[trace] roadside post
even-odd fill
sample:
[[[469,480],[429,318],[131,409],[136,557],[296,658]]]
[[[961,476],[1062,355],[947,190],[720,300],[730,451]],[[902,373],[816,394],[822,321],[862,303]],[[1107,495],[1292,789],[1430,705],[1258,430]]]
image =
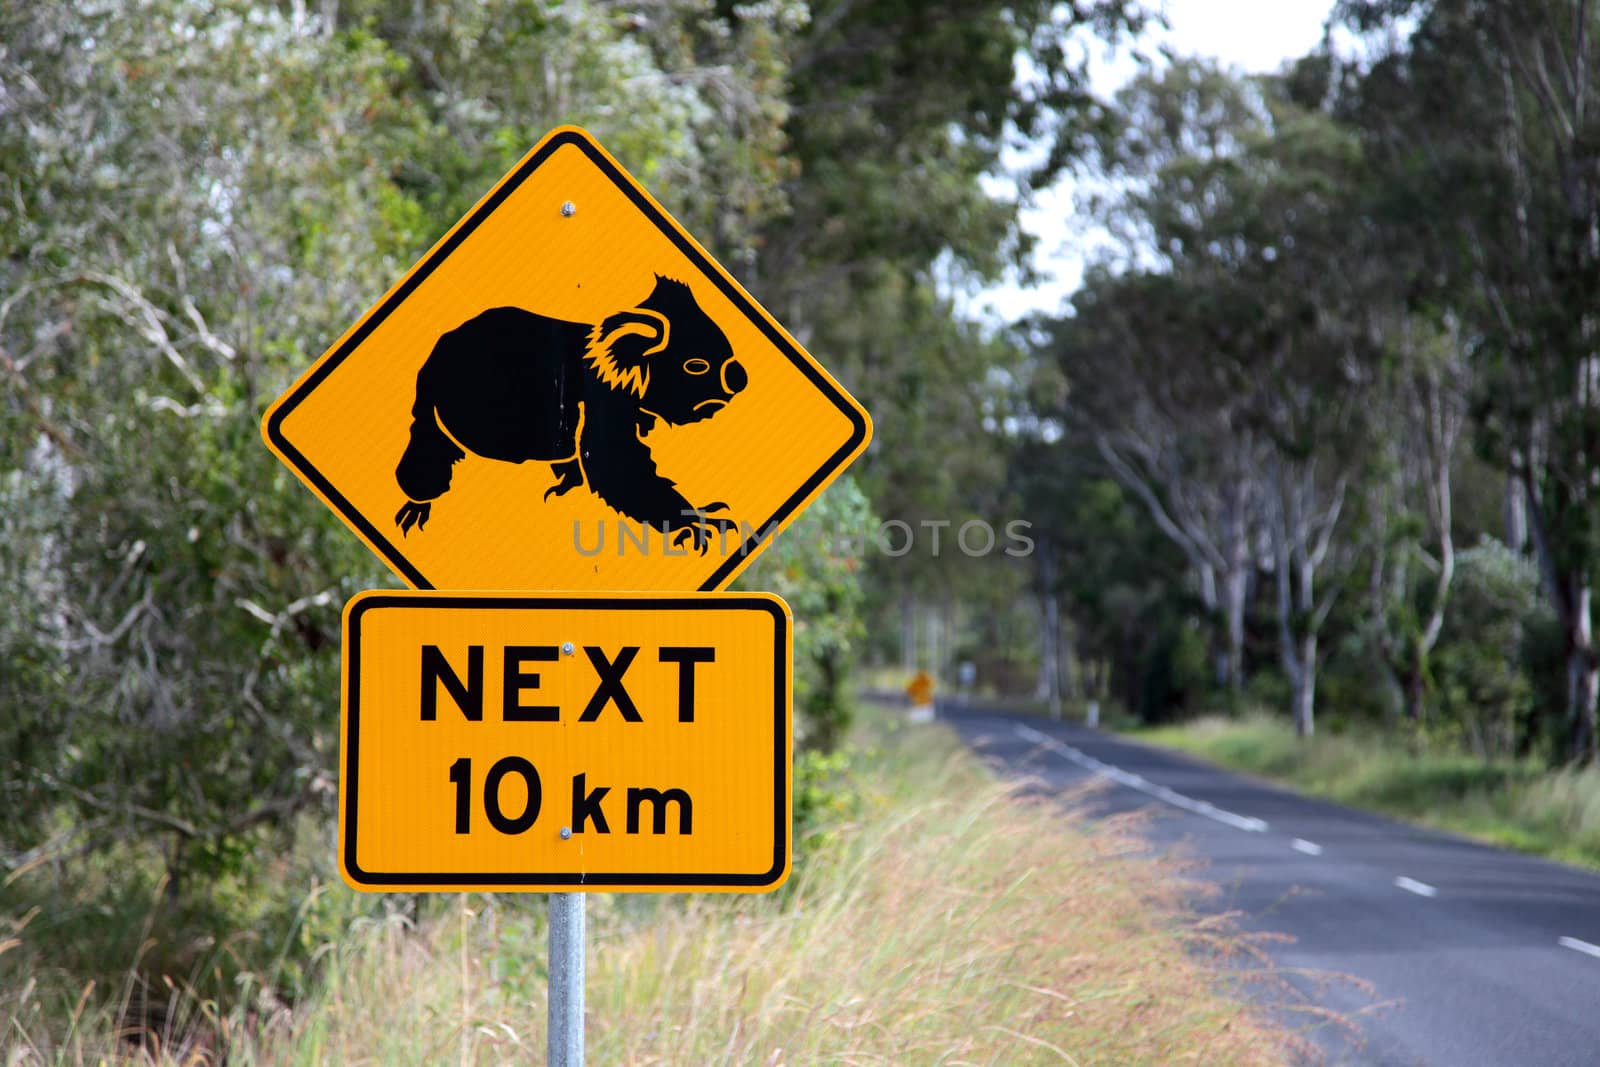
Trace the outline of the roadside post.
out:
[[[919,670],[905,689],[909,702],[908,721],[919,723],[929,722],[933,720],[935,712],[934,698],[935,684],[931,675],[925,670]]]
[[[769,892],[788,878],[791,854],[793,617],[777,596],[721,592],[866,446],[872,430],[867,412],[586,131],[566,126],[549,133],[265,411],[261,433],[270,449],[411,589],[359,592],[343,612],[338,865],[347,884],[362,891],[549,892],[549,1063],[572,1067],[584,1063],[585,892]]]

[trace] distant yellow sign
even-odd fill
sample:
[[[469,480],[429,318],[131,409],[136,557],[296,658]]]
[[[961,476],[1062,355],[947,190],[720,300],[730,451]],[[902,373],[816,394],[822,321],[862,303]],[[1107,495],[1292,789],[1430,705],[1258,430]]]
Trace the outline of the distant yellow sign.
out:
[[[345,607],[339,865],[348,884],[366,890],[627,890],[764,892],[778,887],[790,872],[792,622],[785,602],[769,594],[513,595],[373,591],[359,594]]]
[[[548,135],[267,411],[262,426],[267,444],[402,578],[419,589],[715,590],[724,586],[867,445],[871,423],[862,407],[586,132],[566,126]]]
[[[906,687],[906,693],[911,703],[915,706],[925,706],[933,703],[934,683],[932,677],[925,671],[918,671],[912,680]]]

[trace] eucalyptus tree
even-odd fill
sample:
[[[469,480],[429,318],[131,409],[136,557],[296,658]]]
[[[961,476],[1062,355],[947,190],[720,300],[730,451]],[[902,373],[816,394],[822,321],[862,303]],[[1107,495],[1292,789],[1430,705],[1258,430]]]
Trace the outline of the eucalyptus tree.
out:
[[[1187,559],[1218,633],[1215,673],[1219,685],[1242,686],[1245,606],[1255,561],[1251,546],[1258,522],[1264,442],[1245,418],[1253,391],[1225,355],[1231,345],[1228,294],[1197,274],[1158,264],[1178,248],[1174,215],[1203,209],[1184,175],[1162,193],[1163,185],[1187,169],[1234,160],[1248,140],[1264,136],[1271,121],[1261,96],[1251,85],[1204,61],[1178,58],[1163,72],[1144,75],[1120,92],[1096,144],[1095,158],[1105,192],[1088,195],[1085,204],[1126,249],[1120,261],[1094,269],[1074,301],[1073,314],[1056,325],[1051,345],[1067,386],[1060,411]]]
[[[1217,684],[1238,689],[1244,682],[1245,605],[1257,559],[1253,547],[1260,525],[1262,475],[1268,456],[1267,443],[1252,424],[1253,390],[1238,380],[1223,339],[1228,325],[1217,317],[1221,305],[1189,277],[1163,272],[1116,275],[1096,270],[1073,300],[1074,314],[1051,328],[1050,351],[1066,383],[1056,410],[1074,439],[1083,443],[1148,512],[1156,527],[1182,552],[1193,573],[1200,598],[1219,635],[1215,671]]]
[[[1403,315],[1385,331],[1386,358],[1381,360],[1373,402],[1386,429],[1377,442],[1376,469],[1368,484],[1365,519],[1369,565],[1369,619],[1380,655],[1396,680],[1408,720],[1424,721],[1431,676],[1430,658],[1443,632],[1456,569],[1454,470],[1462,459],[1459,443],[1466,427],[1470,373],[1458,323],[1449,318],[1436,326],[1417,315]]]
[[[1029,534],[1036,544],[1031,557],[1034,588],[1045,607],[1047,622],[1051,603],[1070,625],[1045,626],[1043,635],[1044,697],[1075,692],[1085,700],[1099,700],[1116,693],[1130,710],[1163,714],[1167,709],[1153,706],[1144,697],[1161,672],[1157,659],[1163,647],[1195,622],[1197,602],[1188,589],[1193,573],[1181,550],[1151,522],[1143,504],[1104,472],[1103,465],[1077,434],[1052,439],[1037,435],[1014,440],[1010,482],[1034,525]],[[1052,653],[1070,656],[1070,662],[1052,658]]]
[[[1118,39],[1147,19],[1138,0],[816,0],[791,49],[786,137],[793,166],[783,185],[791,211],[765,229],[758,268],[764,290],[779,293],[780,318],[811,331],[825,324],[809,310],[824,290],[843,293],[870,287],[881,268],[921,275],[947,255],[958,272],[989,278],[1015,258],[1025,241],[1017,226],[1019,196],[994,196],[984,179],[1002,177],[1011,163],[1007,148],[1024,153],[1019,194],[1052,180],[1089,151],[1091,135],[1104,126],[1107,112],[1089,89],[1085,41]],[[719,9],[736,8],[732,0],[718,0]]]
[[[1179,194],[1206,207],[1192,222],[1175,212],[1176,224],[1166,229],[1169,252],[1179,269],[1196,271],[1227,294],[1230,359],[1238,380],[1251,382],[1250,424],[1267,445],[1262,485],[1262,514],[1276,590],[1280,662],[1290,682],[1293,719],[1301,737],[1313,733],[1319,636],[1342,587],[1323,572],[1342,573],[1354,562],[1349,525],[1341,522],[1350,493],[1368,469],[1372,436],[1372,397],[1379,346],[1374,323],[1388,299],[1384,275],[1369,258],[1361,224],[1368,177],[1358,143],[1328,118],[1273,95],[1271,135],[1251,140],[1238,160],[1201,161],[1159,181],[1151,196]]]
[[[1549,596],[1565,635],[1571,751],[1577,760],[1594,761],[1597,751],[1595,716],[1600,667],[1593,630],[1595,562],[1600,552],[1600,337],[1600,45],[1600,6],[1592,0],[1345,0],[1342,15],[1361,31],[1413,25],[1409,36],[1390,34],[1391,46],[1364,72],[1351,110],[1392,186],[1407,191],[1420,208],[1408,221],[1412,238],[1433,252],[1433,267],[1415,277],[1416,291],[1458,308],[1472,338],[1476,381],[1473,410],[1481,447],[1507,466],[1522,488],[1530,534]]]
[[[1382,272],[1373,267],[1361,221],[1368,180],[1359,143],[1327,116],[1297,104],[1276,79],[1242,80],[1203,62],[1181,61],[1135,82],[1118,100],[1124,124],[1103,156],[1121,192],[1096,206],[1133,249],[1127,274],[1093,279],[1061,333],[1085,339],[1095,354],[1069,350],[1062,367],[1077,390],[1076,408],[1111,471],[1142,499],[1162,530],[1189,555],[1207,591],[1208,573],[1223,576],[1224,606],[1230,659],[1237,660],[1246,581],[1257,566],[1273,574],[1280,662],[1290,681],[1297,730],[1312,733],[1319,634],[1341,586],[1323,573],[1346,568],[1355,554],[1342,519],[1352,485],[1365,474],[1376,348],[1374,316],[1387,300]]]

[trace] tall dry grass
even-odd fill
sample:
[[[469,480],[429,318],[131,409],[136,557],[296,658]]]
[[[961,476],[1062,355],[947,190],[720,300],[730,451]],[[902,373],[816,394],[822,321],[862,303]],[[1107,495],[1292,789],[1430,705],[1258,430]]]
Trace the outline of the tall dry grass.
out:
[[[1129,826],[1087,825],[997,782],[937,727],[896,730],[856,773],[862,799],[852,818],[805,842],[790,885],[772,897],[591,895],[587,1039],[594,1064],[1250,1064],[1290,1063],[1306,1052],[1305,1044],[1245,1003],[1246,984],[1272,981],[1247,942],[1221,919],[1199,917],[1184,904],[1197,887],[1180,867],[1152,858]],[[255,1039],[233,1042],[229,1062],[315,1064],[538,1063],[543,1059],[545,1002],[543,899],[472,895],[417,930],[401,919],[359,924],[331,951],[321,995],[292,1012],[261,1019]],[[238,1036],[237,1013],[214,1028]]]

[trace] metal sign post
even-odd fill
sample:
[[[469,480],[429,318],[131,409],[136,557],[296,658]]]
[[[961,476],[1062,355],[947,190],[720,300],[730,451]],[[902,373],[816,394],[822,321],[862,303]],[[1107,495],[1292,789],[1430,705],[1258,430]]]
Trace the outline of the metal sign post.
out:
[[[584,1067],[584,1023],[586,918],[585,899],[583,893],[551,893],[549,897],[548,972],[548,1029],[547,1060],[550,1067]]]

